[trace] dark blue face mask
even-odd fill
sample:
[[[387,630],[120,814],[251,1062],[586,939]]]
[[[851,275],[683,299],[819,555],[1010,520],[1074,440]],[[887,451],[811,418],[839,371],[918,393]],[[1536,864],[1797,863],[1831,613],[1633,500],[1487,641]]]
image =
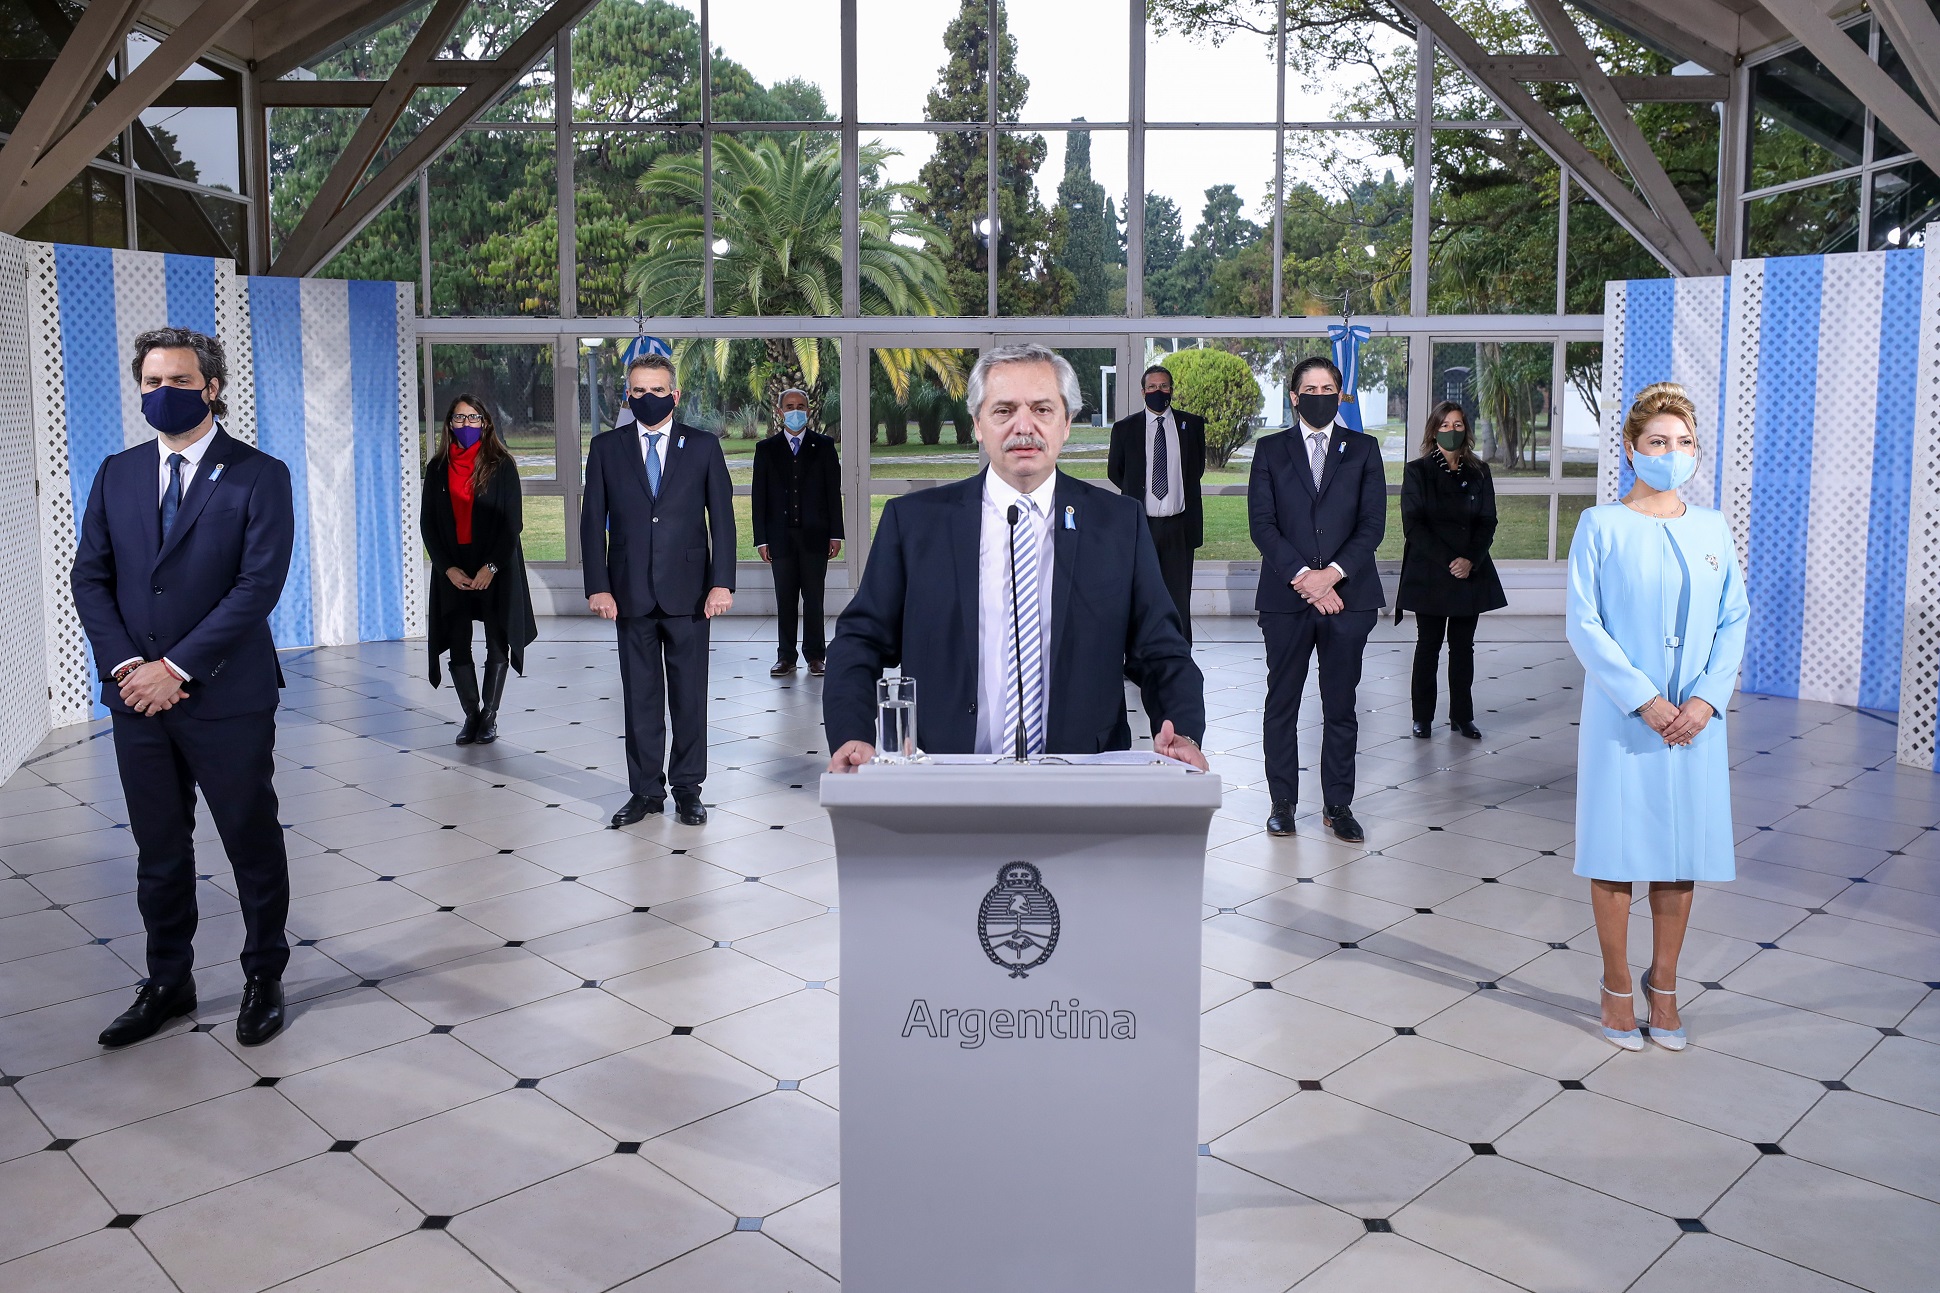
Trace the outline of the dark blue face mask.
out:
[[[142,395],[142,411],[147,422],[162,435],[178,436],[194,429],[210,415],[210,406],[205,398],[206,388],[192,389],[163,385],[146,392]]]
[[[670,394],[650,393],[630,397],[629,404],[636,419],[642,427],[654,427],[667,419],[675,411],[676,399]]]
[[[451,436],[460,448],[468,450],[478,444],[483,434],[483,427],[471,425],[453,425],[450,429]]]

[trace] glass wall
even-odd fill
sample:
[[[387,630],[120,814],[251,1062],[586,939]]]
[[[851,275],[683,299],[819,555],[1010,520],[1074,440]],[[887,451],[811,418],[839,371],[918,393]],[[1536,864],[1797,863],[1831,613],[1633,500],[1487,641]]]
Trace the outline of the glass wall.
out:
[[[1890,249],[1924,244],[1924,226],[1940,213],[1940,182],[1814,55],[1796,47],[1760,61],[1748,68],[1751,112],[1745,171],[1743,254],[1754,257]],[[1873,18],[1862,17],[1842,28],[1922,107],[1928,106],[1888,36]]]

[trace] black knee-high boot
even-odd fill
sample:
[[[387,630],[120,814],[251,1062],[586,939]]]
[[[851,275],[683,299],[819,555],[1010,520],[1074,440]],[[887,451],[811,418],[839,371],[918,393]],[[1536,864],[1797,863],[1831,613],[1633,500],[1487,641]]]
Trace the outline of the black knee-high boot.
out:
[[[508,662],[505,658],[487,659],[484,672],[484,687],[475,739],[477,744],[489,744],[495,742],[498,736],[496,721],[508,671]]]
[[[449,664],[448,672],[452,687],[458,698],[465,716],[465,721],[454,743],[468,746],[476,741],[480,722],[480,697],[478,680],[475,667],[471,662]]]

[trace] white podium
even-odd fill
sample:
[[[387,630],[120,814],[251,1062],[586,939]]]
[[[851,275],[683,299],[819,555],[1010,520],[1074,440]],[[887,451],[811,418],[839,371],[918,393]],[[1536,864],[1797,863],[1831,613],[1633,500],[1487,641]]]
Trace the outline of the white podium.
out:
[[[931,765],[879,766],[822,778],[821,791],[837,843],[842,935],[840,991],[842,1257],[844,1293],[982,1293],[1011,1286],[1071,1293],[1189,1293],[1193,1290],[1202,882],[1208,823],[1222,796],[1220,779],[1172,764],[994,762],[989,756],[940,756]]]

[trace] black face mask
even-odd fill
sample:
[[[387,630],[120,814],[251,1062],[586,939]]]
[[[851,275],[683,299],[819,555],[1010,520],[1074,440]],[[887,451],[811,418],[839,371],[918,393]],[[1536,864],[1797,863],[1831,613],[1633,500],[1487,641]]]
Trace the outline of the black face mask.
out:
[[[1144,402],[1147,408],[1153,412],[1161,414],[1168,410],[1172,397],[1171,391],[1156,390],[1144,393]]]
[[[1340,398],[1338,394],[1324,394],[1302,393],[1297,398],[1297,407],[1300,418],[1307,426],[1318,429],[1325,429],[1331,427],[1338,413]]]
[[[676,406],[676,399],[671,395],[649,393],[629,398],[629,405],[636,419],[643,428],[656,426],[672,414]]]

